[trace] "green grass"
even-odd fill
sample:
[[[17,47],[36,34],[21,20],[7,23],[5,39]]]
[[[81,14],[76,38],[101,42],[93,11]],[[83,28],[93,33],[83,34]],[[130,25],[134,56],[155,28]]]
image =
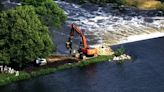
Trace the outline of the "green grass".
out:
[[[40,76],[45,75],[56,72],[57,71],[61,71],[69,68],[78,67],[82,67],[95,63],[107,61],[112,58],[110,57],[112,56],[99,56],[91,59],[89,59],[85,61],[77,62],[79,63],[65,64],[57,67],[51,68],[45,68],[35,71],[33,71],[29,73],[30,72],[21,71],[19,76],[15,76],[14,74],[7,74],[1,73],[0,76],[0,86],[6,85],[17,81],[26,80],[31,78]]]
[[[2,74],[4,73],[0,74],[0,86],[8,84],[14,82],[21,80],[23,80],[31,78],[31,76],[27,73],[23,71],[21,71],[19,76],[15,76],[14,74]]]

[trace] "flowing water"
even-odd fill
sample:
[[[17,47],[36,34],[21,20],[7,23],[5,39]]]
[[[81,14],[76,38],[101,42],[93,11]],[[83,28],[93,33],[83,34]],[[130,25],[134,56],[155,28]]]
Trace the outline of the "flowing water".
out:
[[[69,30],[68,26],[73,23],[76,23],[80,28],[85,30],[84,33],[86,35],[87,39],[89,45],[99,45],[106,44],[113,45],[121,43],[129,42],[150,38],[159,37],[164,36],[164,12],[159,10],[140,10],[132,7],[118,6],[114,4],[108,4],[104,6],[100,7],[100,6],[88,3],[82,5],[78,5],[73,3],[69,3],[62,0],[55,0],[56,3],[64,10],[66,15],[68,16],[68,20],[67,20],[65,25],[63,25],[61,29],[58,29],[61,31],[53,31],[53,35],[54,37],[53,39],[56,44],[57,42],[57,52],[62,54],[64,53],[68,53],[68,52],[65,47],[64,47],[68,37],[70,29]],[[6,0],[4,3],[6,7],[12,7],[16,5],[21,5],[21,3],[18,3],[18,0]],[[78,36],[74,37],[74,42],[77,48],[79,43],[80,38]],[[140,34],[145,34],[143,35],[138,37],[133,35],[142,35]],[[148,36],[147,35],[147,34],[152,34]]]
[[[15,83],[8,85],[0,87],[0,92],[163,92],[164,90],[164,58],[163,59],[164,51],[164,38],[160,38],[156,39],[153,39],[139,42],[135,42],[116,46],[113,46],[114,49],[120,46],[126,48],[126,52],[135,57],[133,62],[128,62],[124,64],[118,65],[114,63],[108,62],[101,63],[95,64],[82,68],[75,68],[69,69],[52,74],[29,80]],[[66,24],[60,29],[62,31],[54,31],[54,40],[57,44],[57,51],[60,53],[67,53],[65,47],[64,48],[65,43],[64,43],[69,35],[69,29],[67,26],[74,22],[80,26],[80,28],[85,29],[85,34],[87,37],[90,44],[97,44],[107,42],[111,39],[117,41],[120,39],[126,39],[127,36],[146,33],[146,34],[156,32],[160,32],[164,31],[164,26],[163,13],[160,11],[156,11],[138,10],[134,8],[123,7],[119,7],[115,5],[110,4],[105,7],[100,7],[96,5],[89,4],[85,4],[81,6],[80,5],[72,4],[62,1],[56,1],[58,5],[64,9],[66,14],[68,15],[68,19]],[[75,36],[75,43],[79,43],[79,38]]]
[[[147,34],[153,33],[160,32],[160,33],[164,31],[164,14],[162,11],[156,10],[139,10],[135,8],[131,8],[123,6],[118,6],[114,4],[108,4],[102,7],[95,5],[87,3],[82,5],[78,5],[73,3],[68,3],[64,1],[58,0],[59,1],[55,1],[63,10],[64,8],[65,13],[68,16],[67,25],[70,25],[71,23],[75,23],[80,26],[80,28],[85,30],[84,34],[91,38],[87,39],[90,41],[97,39],[97,44],[107,43],[105,44],[116,44],[123,40],[124,40],[128,39],[126,38],[132,35]]]

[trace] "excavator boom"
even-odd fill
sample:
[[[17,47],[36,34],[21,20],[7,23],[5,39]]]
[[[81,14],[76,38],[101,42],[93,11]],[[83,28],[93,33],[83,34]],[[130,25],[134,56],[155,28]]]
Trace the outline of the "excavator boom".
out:
[[[80,28],[79,28],[74,24],[72,24],[71,27],[70,37],[72,38],[74,36],[74,32],[77,32],[80,36],[82,39],[82,43],[84,47],[82,47],[86,49],[87,47],[87,42],[86,38],[82,32],[81,32]]]

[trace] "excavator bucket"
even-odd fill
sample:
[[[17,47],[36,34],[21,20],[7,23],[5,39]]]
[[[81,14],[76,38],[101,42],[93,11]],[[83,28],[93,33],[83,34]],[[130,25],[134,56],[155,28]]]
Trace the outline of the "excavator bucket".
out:
[[[66,42],[66,48],[68,49],[72,48],[70,46],[70,42]]]

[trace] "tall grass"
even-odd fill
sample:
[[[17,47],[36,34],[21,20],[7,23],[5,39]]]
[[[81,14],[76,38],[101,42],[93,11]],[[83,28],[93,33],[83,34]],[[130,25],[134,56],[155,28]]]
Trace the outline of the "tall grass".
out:
[[[156,0],[121,0],[123,3],[122,4],[130,6],[134,6],[140,9],[164,9],[164,3],[160,2],[162,1]]]

